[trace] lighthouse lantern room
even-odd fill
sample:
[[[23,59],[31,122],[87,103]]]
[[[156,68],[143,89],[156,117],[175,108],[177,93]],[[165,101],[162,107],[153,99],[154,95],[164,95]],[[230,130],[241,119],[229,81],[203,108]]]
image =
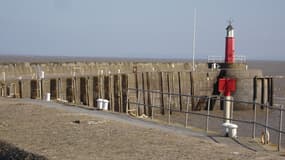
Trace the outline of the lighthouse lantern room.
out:
[[[226,37],[225,54],[225,63],[227,64],[231,64],[235,62],[235,49],[233,48],[235,48],[234,44],[235,46],[234,37],[234,29],[231,23],[231,22],[230,20],[229,24],[226,29]]]

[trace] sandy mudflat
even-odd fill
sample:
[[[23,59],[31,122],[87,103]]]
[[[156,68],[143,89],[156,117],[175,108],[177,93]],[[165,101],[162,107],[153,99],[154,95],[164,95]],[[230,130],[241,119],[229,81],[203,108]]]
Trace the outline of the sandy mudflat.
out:
[[[4,141],[28,152],[43,156],[49,159],[56,159],[60,160],[67,159],[77,159],[84,160],[93,159],[156,159],[167,159],[171,160],[176,159],[199,159],[203,160],[214,159],[230,160],[259,159],[283,159],[275,153],[268,153],[254,152],[241,147],[234,147],[224,144],[218,144],[206,138],[205,139],[197,137],[187,136],[170,132],[160,131],[162,130],[142,127],[112,120],[104,119],[80,113],[70,112],[53,108],[49,108],[21,101],[22,100],[0,98],[0,140]],[[77,119],[81,123],[74,123]]]

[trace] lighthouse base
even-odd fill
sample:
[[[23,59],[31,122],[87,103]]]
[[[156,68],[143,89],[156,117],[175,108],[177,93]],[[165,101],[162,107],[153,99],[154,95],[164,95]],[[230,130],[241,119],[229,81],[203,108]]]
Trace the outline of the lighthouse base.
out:
[[[248,69],[246,64],[224,64],[225,69],[223,75],[221,76],[226,77],[228,77],[236,79],[236,91],[232,93],[232,97],[233,96],[235,100],[240,101],[250,102],[253,101],[254,89],[254,84],[253,80],[257,75],[257,77],[262,76],[262,72],[261,70],[253,69]],[[252,109],[252,105],[250,104],[239,102],[235,102],[233,106],[234,106],[234,110]]]

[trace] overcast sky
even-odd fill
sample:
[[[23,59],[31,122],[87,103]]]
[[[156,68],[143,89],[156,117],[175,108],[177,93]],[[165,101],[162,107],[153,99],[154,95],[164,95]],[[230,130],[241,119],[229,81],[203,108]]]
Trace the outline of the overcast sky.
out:
[[[285,0],[183,0],[0,0],[0,54],[59,56],[81,56],[104,57],[157,58],[192,58],[193,20],[193,12],[195,7],[197,10],[196,54],[198,58],[206,59],[208,55],[224,56],[225,29],[229,18],[233,19],[236,39],[236,55],[246,55],[248,59],[256,59],[285,60]]]

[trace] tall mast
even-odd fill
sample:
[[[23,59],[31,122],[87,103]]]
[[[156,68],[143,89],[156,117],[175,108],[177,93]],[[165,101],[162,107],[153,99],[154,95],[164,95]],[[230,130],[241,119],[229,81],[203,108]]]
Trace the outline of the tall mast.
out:
[[[196,44],[195,40],[196,42],[196,8],[194,8],[194,16],[193,31],[193,42],[192,46],[193,44],[192,57],[192,68],[194,72],[195,70],[195,50],[196,46],[195,46]]]

